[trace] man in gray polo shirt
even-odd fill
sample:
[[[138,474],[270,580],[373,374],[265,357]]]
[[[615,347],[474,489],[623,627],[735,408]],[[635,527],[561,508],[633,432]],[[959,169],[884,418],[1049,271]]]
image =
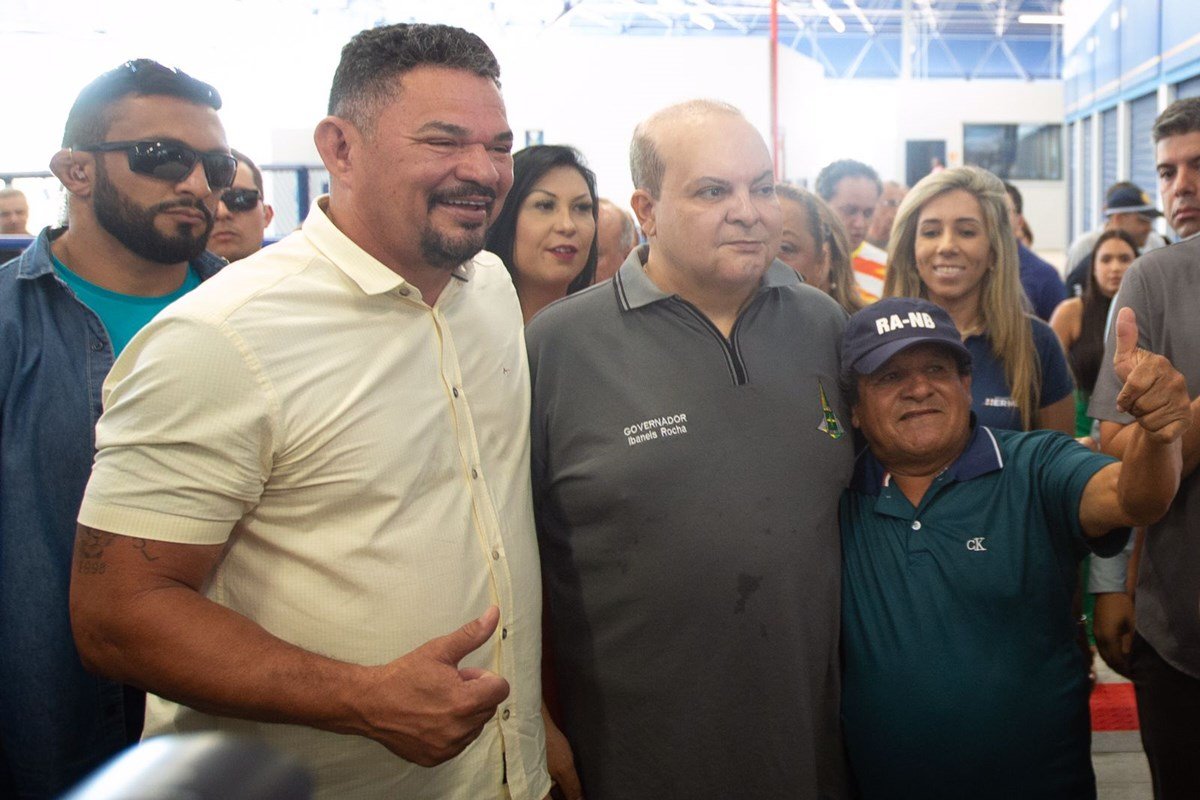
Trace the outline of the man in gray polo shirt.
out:
[[[632,252],[613,279],[547,307],[527,328],[533,387],[533,476],[543,567],[564,728],[588,799],[624,798],[841,797],[843,792],[838,706],[839,543],[836,504],[852,468],[852,446],[838,384],[838,344],[845,316],[833,301],[774,258],[782,226],[769,153],[760,134],[731,105],[695,100],[657,112],[637,128],[631,148],[634,210],[650,244]],[[555,731],[550,730],[551,774],[555,775]]]
[[[1147,529],[1137,575],[1136,622],[1127,664],[1136,689],[1141,734],[1158,800],[1195,797],[1200,783],[1200,666],[1200,472],[1200,434],[1195,423],[1183,439],[1183,482],[1167,515]],[[1140,346],[1167,357],[1187,379],[1194,422],[1200,419],[1200,235],[1200,97],[1173,102],[1157,119],[1153,131],[1160,188],[1171,227],[1185,240],[1141,256],[1125,274],[1110,314],[1126,306],[1135,309],[1141,333]],[[1101,439],[1105,452],[1122,457],[1133,418],[1118,411],[1115,400],[1121,388],[1111,365],[1116,333],[1110,330],[1106,351],[1089,408],[1089,415],[1101,420]]]

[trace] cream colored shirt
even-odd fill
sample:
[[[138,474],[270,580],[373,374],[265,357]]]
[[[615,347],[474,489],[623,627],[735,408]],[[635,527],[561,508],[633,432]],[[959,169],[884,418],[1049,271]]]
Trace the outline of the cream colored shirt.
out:
[[[325,216],[322,197],[296,234],[225,270],[161,314],[129,344],[108,377],[95,466],[79,516],[84,525],[136,537],[229,547],[203,592],[289,643],[345,662],[383,664],[481,615],[491,603],[502,609],[497,635],[460,665],[490,669],[510,681],[511,693],[478,739],[456,758],[433,769],[414,766],[366,738],[209,715],[151,695],[145,735],[213,729],[255,736],[301,758],[318,776],[318,795],[327,798],[541,798],[549,791],[540,708],[540,584],[529,480],[529,383],[520,309],[510,278],[500,260],[487,252],[458,267],[433,308],[422,302],[419,291],[352,243]]]

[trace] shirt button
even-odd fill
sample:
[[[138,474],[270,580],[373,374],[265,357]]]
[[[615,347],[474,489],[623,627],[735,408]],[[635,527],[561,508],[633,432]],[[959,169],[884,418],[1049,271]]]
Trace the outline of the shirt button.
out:
[[[506,709],[502,712],[502,716],[501,714],[503,720],[508,720],[510,716],[511,713],[509,709]]]
[[[914,520],[911,526],[913,531],[917,531],[921,529],[922,525],[919,520]]]
[[[493,559],[495,560],[499,560],[500,558],[500,554],[498,550],[499,549],[493,549],[491,553]]]
[[[478,479],[478,472],[476,468],[472,468],[471,471],[471,475],[472,479]]]
[[[97,352],[102,351],[104,347],[103,342],[97,339],[92,342],[91,349]]]
[[[457,387],[452,387],[452,393],[455,398],[459,398],[459,391]]]
[[[398,289],[398,294],[403,297],[407,297],[411,294],[411,290],[408,286],[403,286]]]
[[[507,639],[508,633],[507,628],[503,628],[502,631],[502,639]]]

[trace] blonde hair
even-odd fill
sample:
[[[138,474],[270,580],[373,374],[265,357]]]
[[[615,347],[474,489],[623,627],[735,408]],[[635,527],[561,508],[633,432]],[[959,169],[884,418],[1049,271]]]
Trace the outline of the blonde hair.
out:
[[[888,265],[883,296],[919,297],[929,299],[928,290],[918,273],[915,256],[915,245],[920,211],[928,202],[948,192],[963,189],[979,201],[990,246],[990,262],[982,280],[979,301],[983,332],[989,338],[992,354],[1003,366],[1005,376],[1025,430],[1036,428],[1041,394],[1041,370],[1033,339],[1031,322],[1026,312],[1026,302],[1019,278],[1018,252],[1005,201],[1006,192],[1003,182],[991,173],[975,167],[948,168],[931,174],[916,184],[900,204],[888,244]]]
[[[829,259],[829,293],[844,310],[851,314],[867,305],[860,294],[852,267],[852,258],[847,234],[840,220],[826,202],[810,190],[780,182],[776,187],[777,194],[798,204],[804,208],[810,234],[817,246],[824,248]]]

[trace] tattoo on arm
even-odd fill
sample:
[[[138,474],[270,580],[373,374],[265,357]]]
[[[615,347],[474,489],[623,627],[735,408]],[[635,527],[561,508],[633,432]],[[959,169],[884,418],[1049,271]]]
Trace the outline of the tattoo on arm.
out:
[[[79,574],[104,574],[107,568],[107,563],[104,559],[105,550],[118,538],[114,534],[85,527],[77,541],[78,569]],[[158,560],[159,556],[152,555],[149,548],[150,541],[140,538],[131,538],[130,542],[146,561],[151,562]]]
[[[104,550],[115,541],[115,535],[110,533],[89,528],[82,528],[77,541],[78,570],[79,574],[103,574],[108,566],[104,560]]]

